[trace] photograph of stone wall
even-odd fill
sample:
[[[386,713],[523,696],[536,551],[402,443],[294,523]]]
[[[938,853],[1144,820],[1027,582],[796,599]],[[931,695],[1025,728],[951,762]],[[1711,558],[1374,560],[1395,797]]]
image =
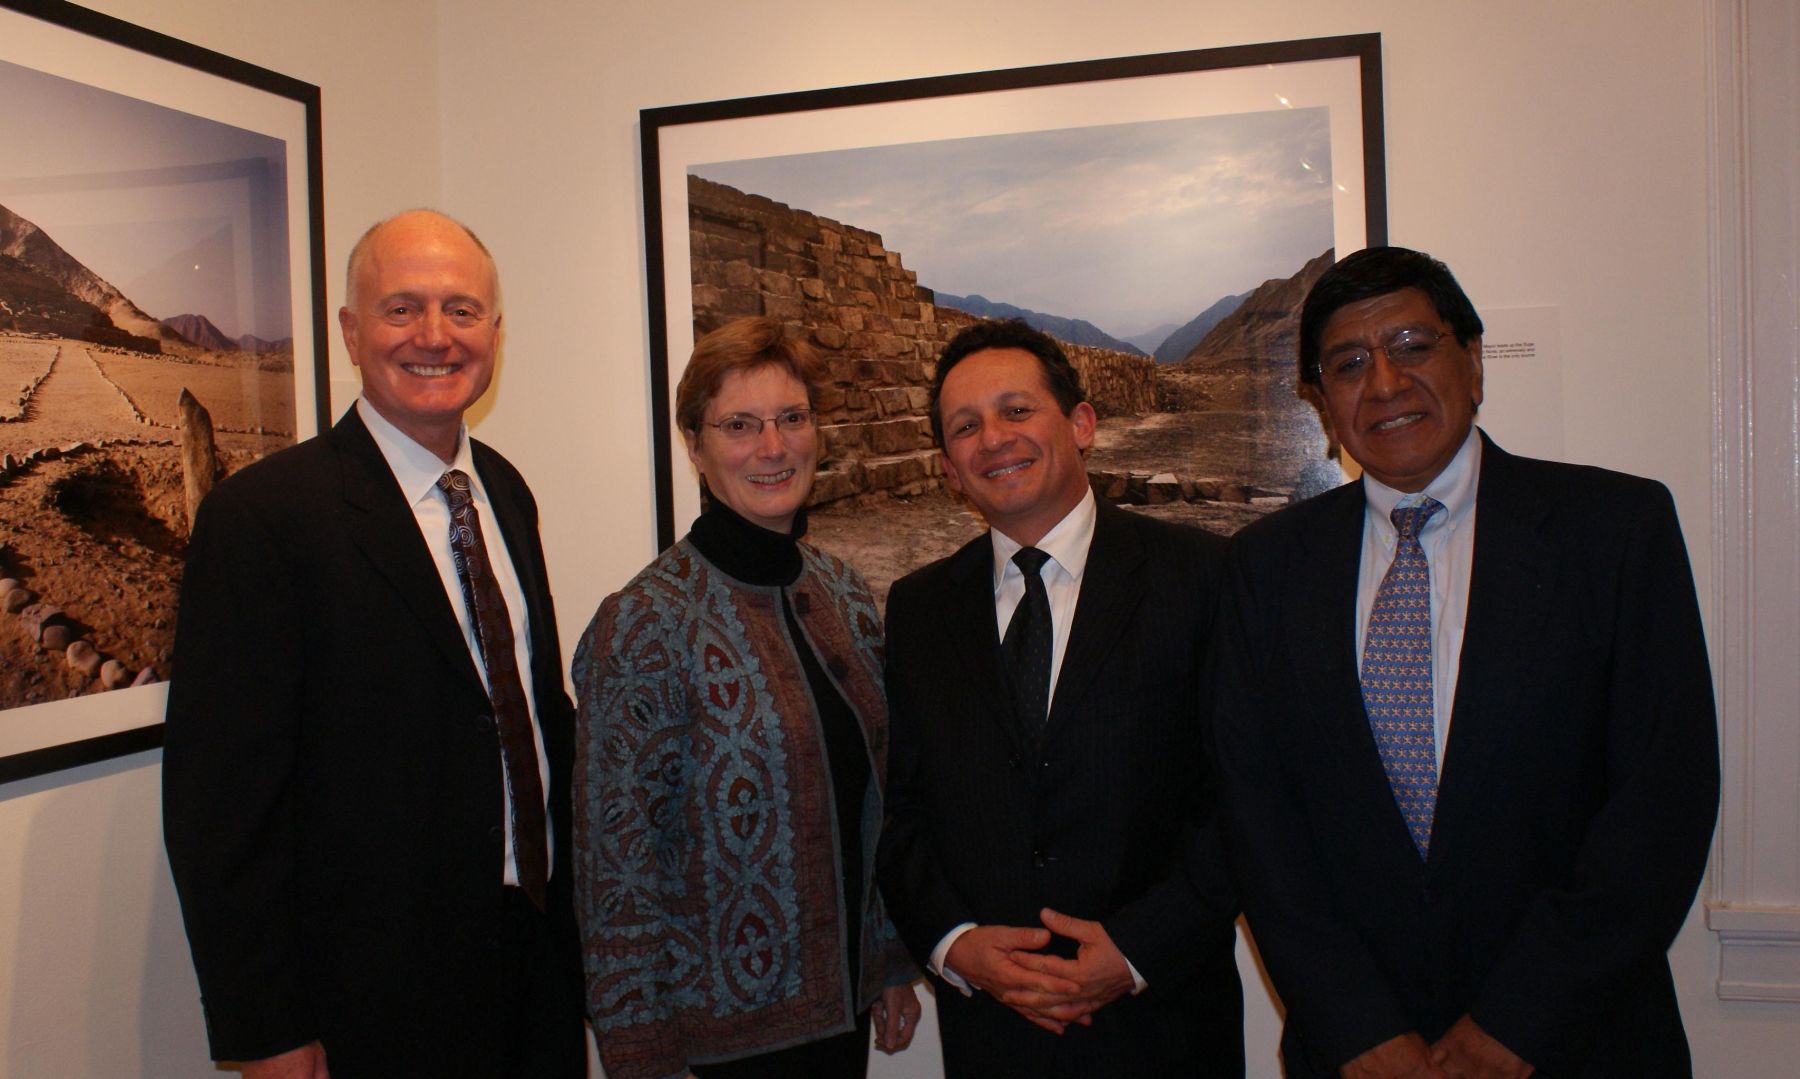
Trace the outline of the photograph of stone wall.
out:
[[[781,320],[825,357],[830,377],[818,403],[825,447],[811,502],[812,540],[852,560],[880,592],[910,569],[951,552],[985,527],[964,501],[945,488],[926,404],[936,356],[949,339],[981,316],[942,303],[877,233],[701,178],[689,176],[690,251],[696,336],[734,317],[757,314]],[[1265,281],[1238,298],[1187,350],[1165,362],[1143,352],[1063,342],[1102,421],[1088,464],[1096,494],[1113,502],[1228,534],[1262,513],[1341,480],[1313,411],[1294,391],[1294,357],[1299,302],[1332,257],[1326,250],[1284,279]]]
[[[1296,321],[1303,297],[1336,255],[1384,239],[1378,101],[1366,95],[1368,55],[1356,49],[1302,60],[1279,45],[1256,55],[1209,51],[891,83],[644,110],[646,233],[653,317],[650,362],[658,394],[674,395],[693,340],[736,316],[771,317],[824,353],[830,370],[820,410],[824,452],[808,518],[810,539],[853,560],[883,598],[891,580],[980,536],[985,524],[946,483],[927,412],[935,361],[954,334],[978,321],[1019,319],[1058,341],[1077,367],[1100,419],[1084,461],[1095,495],[1123,508],[1223,534],[1347,478],[1355,463],[1341,460],[1310,403],[1296,394]],[[677,437],[657,451],[658,542],[674,542],[688,527],[702,499]]]

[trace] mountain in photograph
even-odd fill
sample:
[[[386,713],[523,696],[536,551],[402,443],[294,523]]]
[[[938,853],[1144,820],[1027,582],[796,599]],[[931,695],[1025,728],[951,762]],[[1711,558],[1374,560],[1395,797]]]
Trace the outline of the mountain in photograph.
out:
[[[292,337],[284,337],[274,341],[264,339],[252,334],[246,333],[236,338],[236,347],[244,351],[255,353],[264,353],[291,350],[293,342]]]
[[[162,320],[162,325],[178,334],[188,342],[200,347],[216,351],[237,351],[240,347],[239,343],[228,336],[202,314],[183,314]]]
[[[1177,323],[1165,323],[1150,330],[1136,334],[1123,336],[1120,339],[1134,346],[1146,354],[1154,355],[1156,349],[1173,333],[1181,327]]]
[[[159,322],[141,310],[112,285],[95,274],[62,248],[34,223],[0,205],[0,254],[11,258],[50,282],[71,297],[96,309],[106,317],[107,324],[126,334],[156,342],[172,340],[176,337]],[[95,340],[92,336],[76,333],[67,335]],[[159,347],[150,347],[147,351],[159,351]]]
[[[1137,346],[1109,335],[1086,320],[1065,318],[990,300],[979,295],[959,296],[943,292],[935,292],[935,301],[938,305],[951,307],[981,318],[1000,319],[1021,319],[1029,325],[1066,343],[1109,349],[1132,355],[1148,357],[1148,353]]]
[[[1251,291],[1219,299],[1186,324],[1169,332],[1153,351],[1156,362],[1163,364],[1181,362],[1212,329],[1233,312],[1250,296]]]
[[[1310,261],[1291,278],[1266,280],[1213,327],[1181,360],[1200,367],[1255,356],[1272,363],[1293,364],[1298,343],[1299,313],[1306,296],[1318,279],[1334,262],[1334,252],[1329,249]]]
[[[0,329],[20,333],[48,334],[110,346],[150,352],[160,352],[160,341],[131,334],[116,326],[106,312],[72,294],[64,287],[12,255],[0,254]]]

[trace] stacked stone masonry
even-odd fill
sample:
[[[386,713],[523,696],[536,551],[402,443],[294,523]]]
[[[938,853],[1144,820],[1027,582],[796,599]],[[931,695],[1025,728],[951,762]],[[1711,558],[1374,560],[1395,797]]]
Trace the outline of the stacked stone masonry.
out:
[[[932,292],[876,234],[690,175],[689,184],[691,275],[697,335],[738,316],[761,315],[775,318],[812,342],[826,362],[828,377],[818,403],[825,446],[812,504],[918,494],[942,486],[942,472],[931,434],[928,399],[936,358],[952,336],[978,319],[958,310],[936,306]],[[1155,364],[1143,358],[1096,348],[1064,345],[1101,416],[1147,412],[1156,406]]]

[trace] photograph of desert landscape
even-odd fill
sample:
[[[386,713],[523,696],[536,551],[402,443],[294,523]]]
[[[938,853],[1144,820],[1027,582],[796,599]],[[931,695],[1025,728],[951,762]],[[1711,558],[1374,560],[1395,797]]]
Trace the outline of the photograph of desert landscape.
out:
[[[977,536],[985,524],[944,484],[926,407],[935,358],[949,338],[976,319],[1020,318],[1058,339],[1078,368],[1102,422],[1087,465],[1097,496],[1131,509],[1229,534],[1256,517],[1345,480],[1312,408],[1294,392],[1298,311],[1308,288],[1333,261],[1333,193],[1328,110],[1306,108],[904,144],[703,164],[688,168],[687,199],[695,335],[742,314],[772,315],[816,346],[829,363],[830,383],[819,405],[825,448],[808,518],[811,541],[854,562],[882,598],[894,579]]]
[[[194,506],[215,480],[295,440],[295,365],[288,263],[285,145],[283,141],[0,61],[0,99],[34,103],[0,118],[0,374],[0,710],[153,684],[168,677],[183,554]]]

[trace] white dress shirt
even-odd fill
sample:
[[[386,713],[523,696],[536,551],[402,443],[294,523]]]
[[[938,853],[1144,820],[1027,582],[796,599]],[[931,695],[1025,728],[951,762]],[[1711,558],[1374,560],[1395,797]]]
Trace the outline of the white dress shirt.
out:
[[[1052,703],[1071,628],[1097,514],[1095,498],[1090,488],[1079,503],[1033,546],[1050,556],[1039,572],[1048,594],[1053,627],[1049,693],[1045,699]],[[994,598],[998,635],[1003,639],[1010,622],[1025,593],[1024,573],[1012,558],[1024,546],[996,529],[989,532],[993,549]]]
[[[1097,504],[1090,488],[1074,508],[1033,546],[1050,556],[1039,571],[1048,595],[1052,621],[1052,647],[1049,700],[1054,711],[1055,692],[1070,633],[1096,521]],[[993,586],[997,630],[1001,639],[1026,590],[1022,571],[1012,558],[1024,546],[995,528],[989,532],[993,550]],[[976,926],[971,921],[951,929],[928,957],[931,969],[967,995],[971,992],[969,984],[943,962],[950,948],[961,935]],[[1135,967],[1127,960],[1136,993],[1147,986]]]
[[[1389,514],[1398,506],[1413,506],[1429,495],[1445,507],[1428,519],[1419,536],[1429,567],[1434,735],[1437,766],[1441,775],[1454,702],[1469,593],[1481,451],[1480,437],[1474,427],[1447,466],[1420,492],[1406,495],[1364,474],[1366,505],[1355,617],[1357,654],[1359,668],[1376,593],[1392,562],[1399,537]]]
[[[411,509],[454,612],[458,616],[473,663],[486,688],[487,676],[473,614],[468,608],[449,539],[450,512],[446,495],[435,485],[448,469],[459,469],[469,476],[474,505],[484,542],[512,624],[516,662],[529,712],[541,786],[547,800],[550,785],[548,762],[536,713],[526,602],[511,557],[480,476],[473,464],[466,427],[459,434],[455,458],[449,465],[388,421],[362,397],[355,407],[383,455]],[[501,763],[506,809],[504,836],[503,884],[517,886],[519,878],[513,847],[511,793],[504,782],[504,767]],[[554,834],[546,834],[546,852],[554,864]]]

